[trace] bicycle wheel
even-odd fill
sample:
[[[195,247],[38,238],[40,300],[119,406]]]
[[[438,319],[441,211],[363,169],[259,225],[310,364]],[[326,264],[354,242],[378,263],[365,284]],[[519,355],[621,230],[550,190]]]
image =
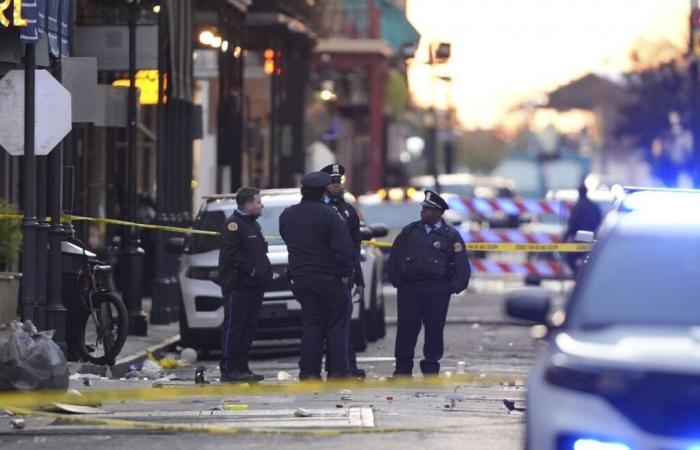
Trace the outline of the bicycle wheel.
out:
[[[85,316],[84,323],[81,330],[79,352],[84,359],[96,364],[107,365],[113,365],[116,357],[123,348],[127,336],[128,326],[128,319],[126,307],[120,299],[109,293],[100,293],[92,297],[93,310]]]

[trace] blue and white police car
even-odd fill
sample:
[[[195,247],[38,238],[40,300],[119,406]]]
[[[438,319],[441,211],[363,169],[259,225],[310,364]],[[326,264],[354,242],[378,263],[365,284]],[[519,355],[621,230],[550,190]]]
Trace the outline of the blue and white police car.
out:
[[[526,448],[532,450],[700,450],[700,192],[658,190],[633,192],[626,195],[617,209],[605,218],[598,241],[564,311],[551,311],[551,300],[545,291],[524,290],[507,298],[507,311],[512,316],[548,325],[548,345],[529,378],[526,420]]]

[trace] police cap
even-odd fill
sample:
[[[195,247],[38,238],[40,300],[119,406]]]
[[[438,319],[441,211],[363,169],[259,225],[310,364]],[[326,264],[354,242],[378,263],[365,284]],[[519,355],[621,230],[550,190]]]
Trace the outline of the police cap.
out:
[[[449,207],[446,201],[436,193],[430,190],[425,190],[425,198],[421,205],[424,207],[438,209],[444,211],[450,208]]]
[[[325,172],[318,171],[320,172],[312,172],[307,174],[303,176],[301,182],[304,187],[315,189],[323,189],[331,183],[331,179],[330,175]]]
[[[332,180],[335,181],[340,180],[345,173],[345,169],[342,165],[338,164],[330,164],[321,169],[321,171],[326,173],[330,175]]]

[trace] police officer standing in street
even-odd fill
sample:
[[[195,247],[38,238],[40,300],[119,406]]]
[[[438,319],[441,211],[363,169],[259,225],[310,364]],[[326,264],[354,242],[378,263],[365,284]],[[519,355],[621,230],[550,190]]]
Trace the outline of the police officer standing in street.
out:
[[[450,298],[453,293],[459,293],[468,287],[471,271],[463,240],[458,232],[443,220],[442,215],[449,205],[435,192],[426,189],[421,211],[421,220],[405,226],[392,245],[387,269],[391,283],[398,289],[397,303],[398,317],[395,350],[396,365],[394,376],[412,376],[414,350],[422,322],[425,327],[423,358],[419,364],[423,375],[438,375],[440,367],[440,360],[443,355],[443,334]]]
[[[302,307],[302,332],[299,380],[320,379],[324,342],[331,357],[329,378],[340,378],[349,376],[348,355],[348,310],[350,306],[348,299],[348,286],[353,276],[353,247],[349,232],[338,211],[324,203],[324,194],[331,181],[331,176],[324,172],[312,172],[302,178],[302,200],[297,204],[286,208],[279,218],[280,233],[287,246],[289,254],[289,267],[292,283],[292,291]]]
[[[321,171],[329,174],[332,182],[326,187],[325,202],[333,207],[339,212],[347,227],[353,243],[353,267],[355,276],[351,283],[348,283],[348,301],[350,302],[348,318],[348,354],[350,375],[360,378],[365,378],[365,371],[357,368],[356,356],[352,337],[351,326],[352,313],[353,309],[352,298],[358,298],[362,301],[365,285],[360,263],[361,246],[360,219],[354,207],[344,200],[343,177],[346,169],[340,164],[332,164],[324,167]],[[330,372],[328,364],[331,358],[327,356],[326,360],[327,371]],[[352,290],[353,283],[355,287],[354,293]]]
[[[267,243],[256,220],[261,216],[264,207],[261,201],[260,190],[253,188],[245,187],[238,190],[236,195],[237,209],[226,221],[221,232],[219,266],[219,282],[221,286],[225,303],[225,309],[222,339],[222,358],[220,362],[221,382],[260,382],[264,377],[251,371],[248,365],[250,348],[257,328],[259,313],[266,286],[272,281],[271,265],[267,255]]]

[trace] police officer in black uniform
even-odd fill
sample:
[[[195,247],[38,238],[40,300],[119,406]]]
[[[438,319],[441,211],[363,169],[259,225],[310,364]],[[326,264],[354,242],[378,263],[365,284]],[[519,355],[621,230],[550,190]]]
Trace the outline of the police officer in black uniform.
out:
[[[259,190],[254,188],[240,188],[236,195],[237,209],[226,221],[221,232],[219,266],[219,279],[225,302],[225,313],[222,338],[222,358],[220,362],[221,382],[233,382],[260,381],[265,377],[250,371],[248,365],[249,353],[257,327],[259,313],[266,286],[272,281],[271,265],[267,255],[267,243],[256,220],[262,213],[263,207]]]
[[[443,220],[442,216],[448,205],[439,195],[426,189],[421,211],[421,220],[410,224],[403,229],[392,246],[387,269],[391,283],[398,288],[398,318],[395,351],[396,365],[394,376],[408,376],[412,375],[414,351],[422,322],[425,327],[423,359],[419,364],[423,375],[438,375],[440,367],[439,362],[443,354],[443,332],[451,295],[462,291],[468,287],[471,271],[463,240],[458,232]]]
[[[354,250],[353,259],[354,279],[348,285],[348,299],[350,303],[348,321],[348,352],[350,375],[360,378],[365,378],[365,371],[357,368],[356,356],[353,343],[351,328],[352,310],[353,312],[352,298],[356,297],[362,301],[365,285],[361,268],[360,260],[361,248],[360,219],[354,207],[344,200],[343,177],[346,170],[341,164],[330,164],[320,170],[331,175],[331,182],[326,189],[325,202],[335,208],[341,215],[350,233]],[[328,365],[331,358],[326,357],[326,370],[330,372]],[[356,286],[352,293],[352,284]]]
[[[302,307],[302,334],[299,378],[304,380],[321,378],[321,366],[325,340],[331,360],[329,378],[347,377],[349,373],[347,348],[348,350],[348,286],[353,276],[353,247],[349,232],[338,211],[323,202],[326,187],[331,183],[331,176],[324,172],[313,172],[302,177],[302,200],[297,204],[286,208],[279,218],[280,233],[287,246],[289,254],[289,267],[292,283],[292,291]]]

